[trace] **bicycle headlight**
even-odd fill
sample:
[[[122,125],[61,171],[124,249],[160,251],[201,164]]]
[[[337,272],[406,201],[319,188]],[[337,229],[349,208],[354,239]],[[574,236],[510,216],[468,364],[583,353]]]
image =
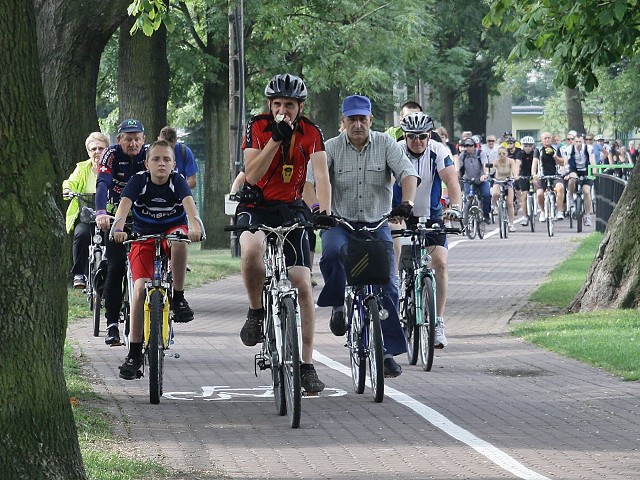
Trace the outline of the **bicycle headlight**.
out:
[[[380,320],[385,320],[389,317],[389,313],[387,309],[383,308],[382,307],[379,311]]]
[[[93,237],[93,243],[97,245],[100,245],[102,242],[102,235],[98,234],[95,234]]]
[[[432,259],[431,255],[427,253],[421,256],[421,266],[426,267],[424,266],[428,266],[431,263]]]
[[[277,287],[280,292],[286,292],[291,290],[292,286],[291,287],[291,282],[287,279],[282,279],[278,281]]]

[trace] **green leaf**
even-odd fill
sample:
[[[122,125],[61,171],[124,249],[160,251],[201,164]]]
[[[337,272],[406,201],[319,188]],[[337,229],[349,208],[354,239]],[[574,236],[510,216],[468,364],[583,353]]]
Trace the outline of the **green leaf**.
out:
[[[143,32],[146,36],[150,36],[153,34],[154,30],[152,24],[145,22],[142,27]]]
[[[615,16],[618,21],[622,21],[627,10],[626,0],[619,0],[615,3],[614,8]]]

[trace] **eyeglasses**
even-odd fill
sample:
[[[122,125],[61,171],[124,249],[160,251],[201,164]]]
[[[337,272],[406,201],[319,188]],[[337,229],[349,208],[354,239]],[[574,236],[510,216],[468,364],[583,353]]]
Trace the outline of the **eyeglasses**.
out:
[[[89,149],[90,152],[103,151],[105,150],[105,147],[93,147]]]
[[[566,140],[571,141],[575,140],[574,139],[574,137],[567,137]]]
[[[429,136],[429,134],[427,133],[416,134],[414,133],[407,133],[406,135],[407,139],[412,140],[420,139],[421,140],[427,139]]]
[[[515,143],[513,141],[509,141],[508,143],[507,141],[507,144],[512,145]]]

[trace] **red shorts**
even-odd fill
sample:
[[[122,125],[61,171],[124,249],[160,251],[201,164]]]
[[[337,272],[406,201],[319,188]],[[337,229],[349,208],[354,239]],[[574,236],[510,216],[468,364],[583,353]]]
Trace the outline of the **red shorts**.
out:
[[[151,279],[153,276],[153,264],[155,256],[155,241],[151,239],[143,242],[136,242],[131,244],[131,248],[128,257],[132,274],[132,278],[134,282],[138,279],[142,278]],[[187,225],[179,225],[166,229],[165,234],[179,232],[185,234],[189,233]],[[162,241],[162,252],[165,254],[169,253],[167,241]]]

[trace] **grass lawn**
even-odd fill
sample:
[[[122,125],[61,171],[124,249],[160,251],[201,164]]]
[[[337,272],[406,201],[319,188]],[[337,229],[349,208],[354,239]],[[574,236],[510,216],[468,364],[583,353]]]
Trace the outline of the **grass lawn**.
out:
[[[640,367],[638,363],[640,356],[640,312],[636,310],[602,310],[596,311],[563,315],[531,322],[518,323],[514,326],[512,333],[546,349],[568,356],[604,369],[626,380],[640,380]],[[548,281],[543,284],[531,295],[530,300],[541,304],[564,308],[569,305],[583,284],[587,273],[602,238],[602,234],[594,233],[585,238],[575,253],[559,265],[550,275]]]

